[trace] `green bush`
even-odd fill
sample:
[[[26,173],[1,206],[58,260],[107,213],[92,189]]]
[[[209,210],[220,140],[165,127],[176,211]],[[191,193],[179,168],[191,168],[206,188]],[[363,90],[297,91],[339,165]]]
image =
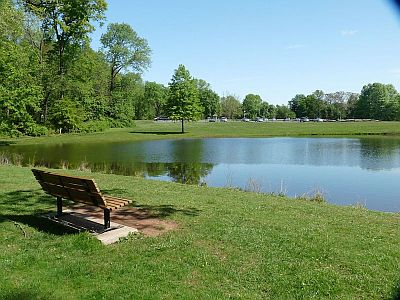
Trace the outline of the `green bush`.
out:
[[[29,124],[29,125],[26,129],[25,134],[29,135],[30,136],[40,136],[47,135],[48,133],[48,128],[42,125],[37,124],[35,123],[31,123],[33,124]]]
[[[93,120],[85,122],[84,122],[79,129],[80,132],[86,132],[84,133],[95,132],[101,132],[110,127],[110,125],[108,121],[106,120]]]

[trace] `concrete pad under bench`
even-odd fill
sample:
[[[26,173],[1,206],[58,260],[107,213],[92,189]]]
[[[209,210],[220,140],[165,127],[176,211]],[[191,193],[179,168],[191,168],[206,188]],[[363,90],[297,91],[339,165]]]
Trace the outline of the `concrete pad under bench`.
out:
[[[90,233],[94,236],[104,244],[106,245],[118,242],[120,238],[126,237],[132,233],[139,233],[138,229],[131,227],[112,222],[110,224],[110,228],[105,230],[104,227],[103,220],[99,218],[92,216],[85,215],[75,212],[71,210],[65,210],[61,216],[57,216],[54,214],[48,214],[43,216],[58,223],[78,231],[86,231]]]

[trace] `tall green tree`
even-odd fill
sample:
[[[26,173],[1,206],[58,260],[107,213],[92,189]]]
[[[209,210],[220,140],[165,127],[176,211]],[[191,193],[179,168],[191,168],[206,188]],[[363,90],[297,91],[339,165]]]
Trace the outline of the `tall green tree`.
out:
[[[383,120],[394,120],[396,113],[392,113],[393,110],[396,109],[398,101],[398,93],[394,87],[390,84],[386,85],[381,83],[372,83],[364,86],[361,92],[360,96],[356,105],[355,110],[356,117],[361,118],[369,118]]]
[[[145,85],[144,98],[140,106],[145,108],[143,109],[148,112],[147,114],[147,118],[151,118],[158,117],[162,116],[167,99],[168,94],[168,90],[164,85],[154,82],[146,82]]]
[[[69,68],[72,68],[74,61],[80,56],[82,49],[89,40],[89,33],[95,29],[94,24],[96,22],[104,20],[104,13],[107,7],[106,0],[84,0],[80,1],[72,0],[21,0],[28,13],[36,17],[38,22],[40,22],[40,43],[36,42],[36,46],[43,71],[41,75],[42,83],[44,90],[44,96],[42,106],[42,110],[43,120],[53,120],[52,125],[59,130],[59,125],[68,123],[57,121],[61,118],[47,117],[50,111],[54,114],[66,116],[64,115],[69,112],[74,114],[74,108],[79,106],[76,99],[67,94],[67,90],[72,90],[68,86],[71,82],[67,77]],[[76,125],[72,126],[67,125],[64,130],[76,129]],[[64,102],[70,109],[62,109]],[[76,119],[72,116],[64,119],[69,120]],[[63,101],[64,96],[68,99]],[[63,103],[56,103],[59,101]]]
[[[150,57],[151,50],[146,39],[139,37],[129,24],[123,23],[122,24],[116,23],[112,23],[107,26],[107,32],[101,36],[100,40],[107,60],[110,65],[110,93],[115,89],[115,80],[120,71],[124,69],[127,70],[129,69],[134,72],[141,73],[149,67],[151,62]]]
[[[252,118],[256,118],[260,113],[261,106],[262,100],[260,96],[258,95],[253,94],[249,94],[247,95],[246,95],[243,101],[242,107],[248,117]]]
[[[24,17],[21,11],[17,10],[11,1],[3,0],[0,3],[0,131],[7,134],[17,135],[21,133],[25,134],[36,135],[41,133],[36,123],[39,114],[40,106],[40,100],[42,96],[42,89],[39,81],[37,77],[38,73],[38,65],[34,53],[28,44],[24,40],[23,29]]]
[[[271,107],[268,102],[264,101],[261,103],[260,110],[260,116],[262,116],[264,118],[269,118],[273,117],[271,115],[271,109],[270,109]]]
[[[110,106],[110,118],[112,122],[114,127],[128,127],[134,125],[134,120],[142,117],[137,110],[138,105],[143,101],[144,89],[144,84],[142,79],[139,74],[131,72],[127,72],[129,73],[119,75],[116,82],[117,84],[112,96]]]
[[[196,120],[200,118],[203,110],[202,109],[197,90],[196,85],[188,70],[186,69],[184,65],[180,65],[175,71],[170,83],[169,84],[169,92],[167,106],[168,113],[171,118],[175,120],[181,120],[181,132],[184,133],[184,120]]]
[[[90,22],[95,21],[100,21],[104,19],[104,13],[107,7],[106,0],[83,0],[79,1],[73,0],[23,0],[28,10],[38,16],[42,21],[42,26],[48,40],[54,42],[54,49],[58,58],[58,71],[60,75],[64,75],[66,71],[66,60],[65,55],[71,46],[79,45],[88,40],[88,34],[94,30],[94,25]]]
[[[221,115],[226,117],[230,119],[239,118],[242,112],[242,107],[240,102],[237,96],[232,95],[228,95],[221,98],[220,107],[221,105]]]
[[[87,44],[82,50],[77,58],[73,62],[66,77],[67,84],[66,87],[66,95],[75,101],[77,105],[81,106],[84,109],[83,122],[88,122],[103,121],[108,117],[110,108],[109,106],[108,87],[108,65],[101,53],[92,50]]]
[[[276,118],[281,119],[291,118],[295,118],[296,117],[295,113],[291,110],[290,109],[288,106],[284,105],[277,105],[276,108]]]
[[[295,112],[296,116],[299,117],[303,117],[307,116],[306,97],[305,95],[301,94],[297,94],[293,99],[289,101],[289,106],[292,111]]]
[[[195,79],[196,86],[198,91],[200,102],[204,110],[203,112],[203,116],[204,118],[211,117],[218,115],[220,112],[220,98],[218,94],[212,90],[210,84],[205,81],[206,80],[200,79]]]

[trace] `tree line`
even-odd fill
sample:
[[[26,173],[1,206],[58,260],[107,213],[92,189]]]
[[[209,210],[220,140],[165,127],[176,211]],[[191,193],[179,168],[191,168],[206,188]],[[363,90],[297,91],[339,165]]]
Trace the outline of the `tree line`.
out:
[[[49,132],[85,132],[98,131],[111,127],[124,127],[133,126],[136,119],[151,119],[162,116],[182,121],[182,133],[184,129],[184,121],[223,116],[231,119],[244,117],[285,118],[303,117],[332,119],[359,118],[400,121],[400,95],[392,85],[377,83],[365,85],[360,94],[344,92],[326,93],[318,90],[309,95],[297,95],[285,105],[272,105],[255,94],[248,94],[242,99],[234,95],[219,96],[205,80],[193,78],[183,64],[175,70],[168,86],[155,82],[144,82],[141,75],[151,66],[151,50],[146,39],[139,36],[127,23],[109,23],[106,32],[100,37],[101,47],[97,52],[90,47],[89,34],[95,29],[95,25],[105,22],[106,0],[83,0],[79,1],[65,0],[0,0],[0,134],[40,136]]]

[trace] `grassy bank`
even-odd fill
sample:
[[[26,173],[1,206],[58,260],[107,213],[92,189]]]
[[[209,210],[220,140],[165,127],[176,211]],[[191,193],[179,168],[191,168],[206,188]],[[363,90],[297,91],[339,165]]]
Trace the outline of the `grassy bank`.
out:
[[[329,136],[340,135],[400,135],[400,122],[353,122],[319,123],[278,122],[258,123],[230,122],[224,123],[193,122],[185,124],[186,134],[180,134],[180,123],[166,122],[140,121],[136,121],[136,127],[123,129],[111,129],[104,132],[88,134],[73,134],[53,135],[49,137],[31,138],[27,137],[16,139],[1,138],[0,143],[4,144],[11,143],[31,144],[32,143],[63,143],[68,142],[72,143],[87,142],[108,142],[129,141],[153,139],[178,138],[224,137],[261,137],[284,136],[321,136],[325,135]]]
[[[136,202],[132,205],[145,207],[156,215],[179,223],[179,229],[155,238],[136,236],[111,246],[103,246],[88,234],[72,234],[60,235],[60,231],[45,224],[34,215],[55,209],[55,201],[43,193],[27,167],[0,166],[0,279],[0,295],[7,299],[96,299],[100,298],[157,299],[211,299],[232,298],[255,299],[333,298],[346,299],[390,299],[398,296],[400,256],[400,218],[398,214],[379,213],[357,208],[336,206],[224,189],[192,186],[113,175],[91,174],[102,189],[113,195],[131,198]]]

